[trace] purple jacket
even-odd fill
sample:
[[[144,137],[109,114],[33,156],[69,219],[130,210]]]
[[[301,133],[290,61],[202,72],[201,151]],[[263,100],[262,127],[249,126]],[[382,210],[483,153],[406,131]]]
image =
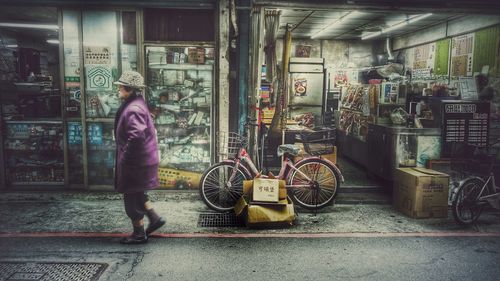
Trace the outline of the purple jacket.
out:
[[[138,96],[131,99],[123,108],[117,117],[115,121],[116,156],[115,177],[115,188],[118,192],[125,193],[134,193],[156,188],[159,184],[158,177],[158,166],[159,162],[158,147],[156,137],[156,131],[148,108],[142,96]]]

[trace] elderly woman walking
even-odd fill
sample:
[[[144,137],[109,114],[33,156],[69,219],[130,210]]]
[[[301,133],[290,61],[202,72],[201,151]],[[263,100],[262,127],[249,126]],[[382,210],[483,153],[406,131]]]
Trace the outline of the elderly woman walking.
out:
[[[124,194],[124,203],[127,216],[131,219],[133,227],[133,233],[119,241],[123,244],[137,244],[146,243],[150,234],[165,224],[165,220],[156,213],[146,193],[149,190],[156,188],[159,184],[157,175],[159,160],[155,128],[149,111],[141,92],[144,87],[144,79],[137,71],[125,71],[115,84],[119,87],[119,97],[122,101],[115,118],[116,159],[115,176],[115,190]],[[148,216],[149,226],[144,231],[144,215]]]

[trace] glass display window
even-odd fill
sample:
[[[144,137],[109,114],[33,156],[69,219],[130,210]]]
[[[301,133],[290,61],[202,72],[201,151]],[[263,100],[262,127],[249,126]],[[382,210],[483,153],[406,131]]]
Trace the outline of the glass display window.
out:
[[[4,139],[4,153],[7,182],[12,185],[43,185],[64,184],[64,166],[63,143],[63,133],[62,122],[54,121],[7,121],[6,124]]]
[[[67,131],[68,153],[68,171],[69,183],[82,184],[84,175],[83,170],[83,133],[82,126],[81,122],[67,122]]]
[[[114,185],[115,148],[115,144],[113,132],[114,128],[113,123],[95,122],[87,122],[87,145],[88,151],[87,155],[88,167],[88,174],[89,184],[94,185]]]
[[[2,21],[11,23],[0,27],[0,91],[1,109],[3,120],[27,120],[44,119],[61,120],[61,102],[59,56],[59,42],[58,9],[54,7],[30,7],[30,13],[44,15],[32,24],[20,24],[33,21],[22,7],[11,7],[5,6],[0,13]]]
[[[2,172],[0,172],[0,188],[7,186],[32,186],[61,185],[65,183],[64,137],[61,92],[59,55],[60,45],[59,38],[60,32],[58,7],[30,7],[2,6],[0,13],[3,22],[11,23],[0,27],[0,98],[2,126],[0,141],[3,145],[0,157]],[[41,15],[34,21],[33,15]]]
[[[147,83],[148,87],[147,99],[153,115],[158,137],[160,158],[160,167],[186,172],[194,172],[201,173],[210,165],[212,154],[212,120],[213,80],[214,49],[200,46],[192,46],[170,47],[146,46]],[[170,183],[164,187],[176,186]]]
[[[80,63],[81,51],[79,37],[79,29],[80,12],[73,10],[64,10],[62,14],[64,30],[63,36],[64,52],[64,84],[66,93],[65,108],[67,117],[72,118],[81,118],[81,102],[80,79],[80,75],[81,67]]]

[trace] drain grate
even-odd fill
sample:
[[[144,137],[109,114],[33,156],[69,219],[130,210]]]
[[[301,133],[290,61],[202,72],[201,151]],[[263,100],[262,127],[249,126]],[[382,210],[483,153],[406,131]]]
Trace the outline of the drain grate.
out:
[[[232,212],[227,213],[201,213],[199,216],[198,227],[239,227],[244,226],[244,222],[239,218]]]
[[[19,280],[28,281],[93,281],[98,280],[102,273],[104,272],[108,265],[104,263],[77,263],[55,262],[0,262],[0,280],[11,281]]]

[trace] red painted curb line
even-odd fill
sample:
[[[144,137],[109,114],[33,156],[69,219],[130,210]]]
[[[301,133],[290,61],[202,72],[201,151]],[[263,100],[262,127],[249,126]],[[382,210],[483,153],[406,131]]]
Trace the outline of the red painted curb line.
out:
[[[150,235],[153,238],[373,238],[396,237],[500,237],[500,232],[408,232],[404,233],[162,233]],[[78,238],[105,238],[124,237],[130,235],[126,233],[88,232],[38,232],[36,233],[0,233],[0,238],[55,238],[59,237]]]

